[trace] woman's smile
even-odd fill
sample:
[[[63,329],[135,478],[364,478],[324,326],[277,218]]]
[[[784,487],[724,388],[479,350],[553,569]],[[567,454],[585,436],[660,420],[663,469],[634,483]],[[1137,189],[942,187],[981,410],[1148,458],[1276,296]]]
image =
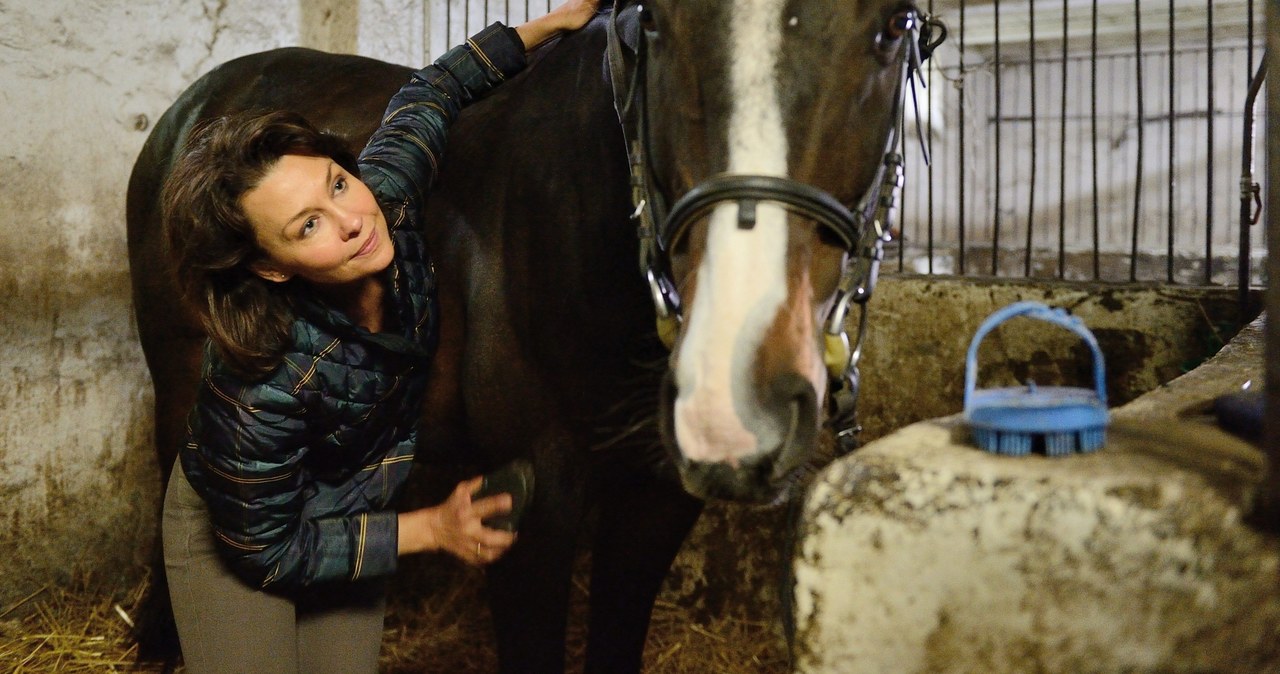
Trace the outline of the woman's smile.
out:
[[[376,250],[379,239],[377,228],[372,227],[370,233],[366,240],[356,252],[352,259],[357,258],[365,257]]]

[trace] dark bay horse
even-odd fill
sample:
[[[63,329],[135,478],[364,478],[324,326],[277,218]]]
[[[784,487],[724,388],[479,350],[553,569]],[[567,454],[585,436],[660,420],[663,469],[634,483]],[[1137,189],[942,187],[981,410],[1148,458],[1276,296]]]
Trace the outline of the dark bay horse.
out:
[[[534,460],[537,489],[517,546],[488,572],[501,667],[512,672],[562,672],[570,574],[579,528],[593,512],[588,672],[638,671],[652,603],[671,561],[709,496],[768,503],[786,494],[815,445],[832,376],[839,383],[850,360],[842,319],[852,297],[870,286],[849,270],[872,258],[871,211],[886,173],[883,161],[921,16],[912,6],[891,0],[657,0],[641,11],[627,4],[538,52],[529,69],[462,114],[452,129],[440,182],[430,198],[428,230],[439,281],[442,332],[423,424],[423,455],[491,467],[523,455]],[[249,109],[294,109],[360,148],[410,69],[359,57],[282,48],[230,61],[192,84],[158,122],[135,164],[127,197],[129,251],[138,329],[156,390],[156,440],[161,467],[171,467],[197,382],[202,332],[165,270],[156,194],[186,133],[200,120]],[[661,316],[669,352],[654,331],[655,306]]]

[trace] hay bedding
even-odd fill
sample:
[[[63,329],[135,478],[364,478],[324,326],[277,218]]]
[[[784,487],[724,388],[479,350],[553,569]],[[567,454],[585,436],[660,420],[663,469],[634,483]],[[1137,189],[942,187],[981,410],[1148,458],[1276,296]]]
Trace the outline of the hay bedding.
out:
[[[46,585],[24,598],[0,609],[0,672],[129,672],[150,670],[134,665],[136,653],[130,638],[129,626],[121,616],[125,606],[132,606],[139,601],[145,586],[141,584],[126,596],[114,597],[96,590],[96,584],[88,577],[77,575],[65,586]]]
[[[127,591],[112,593],[88,576],[78,575],[64,586],[46,585],[30,595],[0,609],[0,672],[161,672],[159,664],[138,664],[128,622],[146,590],[146,580]],[[380,670],[392,674],[491,672],[497,664],[491,645],[491,626],[482,599],[483,574],[455,563],[436,563],[406,568],[394,587],[413,588],[390,597]],[[769,674],[787,671],[785,649],[771,624],[726,618],[699,625],[681,606],[660,599],[655,607],[645,655],[645,671],[656,674]],[[568,641],[569,663],[580,663],[585,646],[585,616],[586,594],[584,584],[575,579]]]

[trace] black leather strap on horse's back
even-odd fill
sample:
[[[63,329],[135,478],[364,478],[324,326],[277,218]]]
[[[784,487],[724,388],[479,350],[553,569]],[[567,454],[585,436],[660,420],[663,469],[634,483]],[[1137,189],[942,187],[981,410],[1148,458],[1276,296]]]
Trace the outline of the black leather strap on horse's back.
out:
[[[634,126],[636,112],[630,104],[637,92],[632,90],[636,83],[634,78],[628,76],[634,73],[639,61],[640,31],[638,16],[638,9],[631,0],[616,0],[607,24],[607,55],[616,109],[620,120],[625,128]]]
[[[644,154],[647,148],[644,123],[645,56],[643,52],[644,38],[640,24],[640,6],[633,0],[616,0],[607,24],[607,58],[616,110],[622,129],[628,157],[632,202],[635,209],[630,219],[635,220],[639,244],[639,268],[642,277],[650,277],[650,284],[656,289],[661,276],[662,261],[660,253],[652,200],[656,198],[649,186],[649,166]]]

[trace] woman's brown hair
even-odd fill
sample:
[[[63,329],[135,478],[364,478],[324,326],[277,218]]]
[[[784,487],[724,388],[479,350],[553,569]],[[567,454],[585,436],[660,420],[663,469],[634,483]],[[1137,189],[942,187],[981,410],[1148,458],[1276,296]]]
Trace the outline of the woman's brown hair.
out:
[[[357,177],[356,159],[340,137],[317,129],[298,113],[272,112],[218,117],[194,127],[166,180],[162,192],[163,226],[173,268],[182,295],[199,314],[218,354],[234,371],[248,379],[259,379],[274,369],[291,343],[290,329],[294,316],[293,297],[304,281],[277,283],[263,280],[249,266],[264,256],[239,199],[259,184],[284,154],[329,157]]]

